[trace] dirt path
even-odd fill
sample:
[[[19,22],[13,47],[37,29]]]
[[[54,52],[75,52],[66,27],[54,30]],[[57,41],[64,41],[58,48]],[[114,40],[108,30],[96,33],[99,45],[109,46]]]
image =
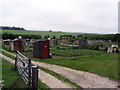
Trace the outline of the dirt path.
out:
[[[50,88],[73,88],[71,86],[66,84],[62,82],[56,78],[45,72],[39,69],[39,79],[44,83]]]
[[[64,83],[58,79],[47,73],[39,69],[38,76],[40,80],[44,83],[50,88],[73,88],[71,86],[65,83]],[[4,59],[13,64],[15,63],[15,60],[12,59],[4,55],[3,56],[0,52],[0,57]]]
[[[37,62],[35,61],[33,62],[39,65],[55,72],[65,77],[81,86],[81,87],[86,88],[117,88],[118,84],[119,83],[114,81],[107,79],[109,78],[98,76],[100,75],[90,73],[88,72],[74,70],[69,68],[55,65],[47,64],[48,63]]]

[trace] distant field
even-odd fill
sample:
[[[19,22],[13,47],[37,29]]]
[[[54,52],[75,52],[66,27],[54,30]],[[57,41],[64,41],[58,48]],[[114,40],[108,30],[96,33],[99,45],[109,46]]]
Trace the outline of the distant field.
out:
[[[54,32],[46,31],[27,31],[29,30],[24,31],[10,30],[0,30],[0,32],[5,33],[17,34],[21,34],[26,35],[24,34],[35,35],[41,35],[43,38],[45,35],[49,35],[51,37],[55,35],[56,37],[60,37],[58,36],[66,34],[71,35],[75,35],[84,34],[82,33],[71,33],[65,32],[61,32],[57,31],[59,32],[55,31],[57,32],[53,31]]]

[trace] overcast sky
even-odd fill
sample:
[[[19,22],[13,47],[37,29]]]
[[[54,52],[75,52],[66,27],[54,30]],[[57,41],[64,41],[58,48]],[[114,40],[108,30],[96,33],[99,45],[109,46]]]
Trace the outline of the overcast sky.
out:
[[[114,33],[118,32],[118,0],[0,0],[0,9],[1,7],[0,14],[0,21],[1,25],[6,26],[14,26],[23,27],[28,30],[42,30],[40,31],[47,30],[59,31],[70,32],[76,32],[95,33]]]

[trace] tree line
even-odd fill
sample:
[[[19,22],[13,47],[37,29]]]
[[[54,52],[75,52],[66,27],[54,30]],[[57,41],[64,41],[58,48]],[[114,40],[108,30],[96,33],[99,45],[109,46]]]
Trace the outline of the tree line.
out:
[[[96,34],[92,35],[89,34],[85,35],[87,34],[83,35],[75,35],[77,36],[73,35],[61,35],[59,38],[54,35],[52,38],[53,39],[57,39],[55,38],[59,39],[63,40],[61,39],[71,40],[72,41],[77,40],[83,38],[81,39],[95,40],[108,40],[106,41],[111,40],[114,42],[120,42],[120,34],[106,34],[100,35]],[[22,36],[22,38],[30,39],[34,38],[35,39],[41,39],[41,37],[42,39],[41,35],[32,35],[24,34],[26,35],[20,34],[15,34],[7,33],[3,33],[2,35],[2,39],[14,39],[20,37],[18,36]],[[49,35],[45,35],[43,38],[46,39],[50,37]]]
[[[0,29],[5,30],[24,30],[26,29],[20,27],[16,27],[12,26],[14,27],[6,26],[0,26]]]
[[[82,34],[78,35],[74,36],[75,35],[61,35],[60,37],[61,41],[62,39],[66,39],[72,41],[80,39],[94,40],[107,40],[105,41],[112,40],[114,42],[120,42],[120,34],[116,33],[118,34],[84,34],[80,35]]]
[[[2,35],[2,39],[14,39],[20,37],[18,36],[22,36],[22,38],[29,39],[34,39],[32,38],[37,39],[41,39],[41,35],[28,35],[24,34],[26,35],[20,34],[15,34],[7,33],[3,33]]]

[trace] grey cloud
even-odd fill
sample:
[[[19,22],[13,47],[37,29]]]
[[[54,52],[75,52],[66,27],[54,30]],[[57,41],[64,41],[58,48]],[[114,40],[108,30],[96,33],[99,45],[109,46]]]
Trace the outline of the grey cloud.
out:
[[[58,30],[68,31],[71,32],[71,31],[80,32],[106,33],[108,32],[112,33],[117,32],[117,9],[117,3],[115,2],[103,2],[105,1],[99,2],[79,2],[79,0],[70,0],[71,2],[67,1],[63,4],[65,5],[60,5],[57,8],[57,4],[53,2],[49,3],[52,5],[47,7],[48,6],[39,6],[43,4],[39,4],[35,3],[34,4],[35,0],[15,0],[10,0],[13,2],[8,2],[5,0],[5,1],[1,3],[6,4],[5,7],[3,4],[2,9],[2,14],[0,14],[0,17],[2,17],[2,24],[0,25],[11,25],[22,26],[28,29],[45,30],[53,29],[57,31]],[[64,6],[62,7],[60,9],[60,6]],[[44,4],[46,4],[45,1]],[[55,0],[51,0],[53,1]],[[114,0],[110,0],[112,1]],[[62,2],[60,3],[62,4]],[[55,7],[56,5],[56,9]]]

